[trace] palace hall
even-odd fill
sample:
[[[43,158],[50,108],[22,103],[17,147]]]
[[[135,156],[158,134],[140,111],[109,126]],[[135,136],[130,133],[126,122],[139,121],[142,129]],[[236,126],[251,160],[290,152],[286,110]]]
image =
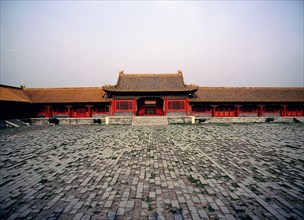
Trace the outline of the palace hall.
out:
[[[25,118],[37,118],[41,117],[48,118],[98,118],[108,116],[167,116],[171,115],[188,116],[219,117],[285,117],[304,116],[304,87],[202,87],[198,85],[185,85],[182,72],[161,74],[131,74],[120,71],[116,85],[105,85],[97,87],[55,88],[28,88],[24,86],[16,87],[5,85],[0,85],[0,115],[1,119]]]

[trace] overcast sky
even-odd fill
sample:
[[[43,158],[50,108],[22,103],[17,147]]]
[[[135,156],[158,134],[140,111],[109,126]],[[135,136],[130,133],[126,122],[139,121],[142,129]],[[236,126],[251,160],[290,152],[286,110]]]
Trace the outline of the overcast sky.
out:
[[[199,1],[157,2],[147,1],[143,2],[59,1],[1,1],[1,83],[15,86],[24,85],[28,87],[46,87],[101,86],[105,84],[116,84],[119,71],[123,70],[127,73],[175,73],[181,69],[186,83],[207,86],[304,86],[303,47],[303,1]]]

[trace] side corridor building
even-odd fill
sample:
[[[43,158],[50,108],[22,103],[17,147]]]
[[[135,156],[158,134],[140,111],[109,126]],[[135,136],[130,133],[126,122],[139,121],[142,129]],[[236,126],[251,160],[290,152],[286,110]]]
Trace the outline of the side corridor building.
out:
[[[182,72],[170,74],[127,74],[122,71],[119,74],[118,80],[116,85],[105,85],[101,87],[56,88],[37,88],[15,87],[4,85],[0,85],[0,115],[1,119],[46,117],[77,118],[97,117],[124,115],[141,116],[189,115],[209,117],[253,117],[304,116],[304,87],[298,87],[201,87],[194,85],[185,85]]]

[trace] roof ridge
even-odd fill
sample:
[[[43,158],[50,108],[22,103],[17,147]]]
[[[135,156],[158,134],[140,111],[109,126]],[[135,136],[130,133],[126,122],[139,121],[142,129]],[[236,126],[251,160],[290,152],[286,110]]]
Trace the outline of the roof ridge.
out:
[[[261,87],[255,86],[247,87],[243,86],[245,87],[238,87],[222,86],[199,86],[199,88],[212,89],[258,89],[275,90],[282,90],[291,89],[289,90],[298,89],[304,89],[304,87]]]
[[[101,87],[59,87],[57,88],[26,88],[23,90],[64,90],[79,89],[104,89]]]
[[[178,73],[127,73],[127,74],[125,73],[120,76],[173,76],[171,75],[176,76],[182,76]]]
[[[20,87],[8,85],[2,84],[0,84],[0,88],[9,88],[22,90],[22,88]]]

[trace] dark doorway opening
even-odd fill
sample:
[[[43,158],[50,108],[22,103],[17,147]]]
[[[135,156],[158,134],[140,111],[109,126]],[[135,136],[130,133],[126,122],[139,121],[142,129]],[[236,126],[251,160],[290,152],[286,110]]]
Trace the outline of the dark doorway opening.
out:
[[[138,108],[137,115],[139,116],[143,116],[148,115],[146,116],[151,116],[155,115],[156,116],[160,116],[164,115],[163,106],[163,99],[159,98],[152,98],[148,97],[150,98],[139,98],[137,101],[137,110]]]

